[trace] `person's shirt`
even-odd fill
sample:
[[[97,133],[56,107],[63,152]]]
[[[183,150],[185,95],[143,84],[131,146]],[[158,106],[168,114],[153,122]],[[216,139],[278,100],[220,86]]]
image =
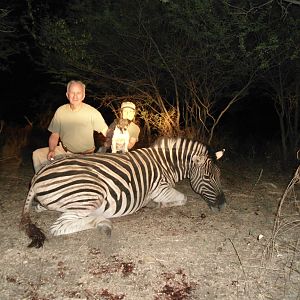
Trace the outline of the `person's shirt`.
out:
[[[58,133],[61,141],[66,148],[74,153],[78,153],[86,151],[92,149],[94,146],[94,136],[93,138],[94,131],[101,132],[106,132],[108,127],[100,112],[91,106],[85,103],[82,103],[82,107],[77,111],[72,110],[69,104],[62,105],[57,109],[51,122],[48,128],[49,131],[53,133]]]
[[[138,125],[133,122],[130,122],[129,126],[128,127],[129,137],[131,138],[135,138],[137,143],[139,137],[140,131],[140,129]]]

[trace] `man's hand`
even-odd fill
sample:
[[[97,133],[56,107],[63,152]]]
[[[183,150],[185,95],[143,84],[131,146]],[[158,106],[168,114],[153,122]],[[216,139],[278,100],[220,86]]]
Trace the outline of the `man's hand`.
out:
[[[48,161],[49,160],[54,160],[55,155],[55,151],[53,150],[51,151],[50,149],[47,156]]]
[[[57,133],[52,133],[49,138],[49,151],[47,157],[48,160],[53,160],[55,156],[55,149],[58,143],[59,139],[59,134]]]

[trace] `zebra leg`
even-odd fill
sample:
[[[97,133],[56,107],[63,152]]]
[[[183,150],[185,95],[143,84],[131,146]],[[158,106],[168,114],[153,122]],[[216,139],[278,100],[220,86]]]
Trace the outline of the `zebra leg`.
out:
[[[187,196],[184,194],[171,187],[167,187],[169,188],[166,188],[162,191],[159,192],[157,196],[153,199],[154,202],[159,203],[161,207],[165,207],[180,206],[185,205],[187,201]]]
[[[73,233],[94,228],[98,228],[102,231],[108,236],[110,236],[112,228],[111,221],[101,216],[93,215],[86,215],[86,213],[82,213],[71,211],[67,211],[62,214],[53,224],[50,229],[50,232],[55,236]]]

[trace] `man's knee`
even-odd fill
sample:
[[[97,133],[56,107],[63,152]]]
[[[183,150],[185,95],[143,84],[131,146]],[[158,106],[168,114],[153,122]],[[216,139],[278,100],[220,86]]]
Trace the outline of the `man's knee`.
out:
[[[48,151],[46,150],[49,148],[41,148],[33,151],[32,156],[33,165],[35,172],[39,171],[39,170],[44,163],[47,162],[47,155]]]

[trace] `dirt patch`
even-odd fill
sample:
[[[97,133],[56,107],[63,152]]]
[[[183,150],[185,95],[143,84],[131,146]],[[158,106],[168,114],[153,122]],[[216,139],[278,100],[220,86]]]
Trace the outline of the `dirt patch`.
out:
[[[127,299],[131,300],[186,299],[300,299],[300,244],[299,215],[296,191],[294,197],[288,199],[288,212],[282,222],[282,227],[271,247],[272,230],[278,203],[292,175],[281,175],[258,167],[239,168],[225,164],[222,167],[222,182],[228,204],[224,212],[216,214],[209,210],[206,204],[191,190],[187,181],[178,184],[178,189],[188,194],[188,203],[182,207],[160,209],[147,207],[132,215],[113,220],[114,228],[110,240],[95,229],[65,236],[52,237],[46,232],[59,215],[52,212],[32,213],[32,218],[46,233],[48,238],[43,248],[39,249],[27,248],[29,240],[19,228],[20,217],[23,204],[33,172],[30,162],[15,167],[13,162],[6,161],[1,164],[0,177],[1,189],[0,194],[1,232],[1,299],[30,299],[34,300],[63,299],[105,299],[112,300]],[[272,259],[268,256],[272,251]]]

